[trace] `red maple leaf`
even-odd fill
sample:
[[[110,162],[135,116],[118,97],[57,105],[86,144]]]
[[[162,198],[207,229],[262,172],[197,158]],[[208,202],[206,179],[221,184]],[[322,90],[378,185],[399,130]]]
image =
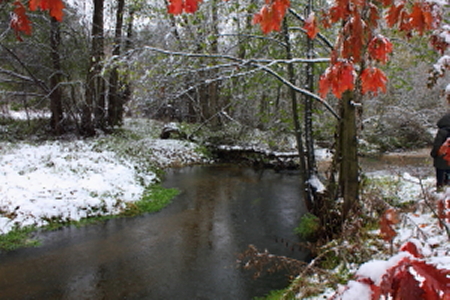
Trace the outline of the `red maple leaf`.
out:
[[[392,240],[396,235],[396,231],[391,227],[399,222],[396,212],[394,209],[390,208],[391,209],[387,209],[385,213],[381,216],[380,223],[380,234],[385,241],[392,241]]]
[[[170,0],[170,2],[168,6],[168,13],[176,15],[184,12],[189,13],[193,13],[197,11],[198,7],[198,3],[199,3],[203,0]]]
[[[26,10],[22,3],[20,1],[16,1],[14,4],[15,6],[12,17],[10,22],[10,26],[14,31],[16,35],[16,38],[21,41],[22,39],[20,35],[21,32],[26,33],[24,34],[30,35],[31,33],[31,23],[29,19],[26,14]]]
[[[366,94],[368,92],[373,92],[376,96],[380,89],[384,94],[386,91],[387,76],[379,69],[375,67],[369,67],[362,70],[361,76],[362,94]]]
[[[430,290],[438,291],[442,291],[448,297],[450,294],[450,278],[448,277],[450,274],[450,270],[439,269],[432,265],[420,260],[415,260],[411,262],[411,264],[415,271],[421,276],[425,278],[423,285],[428,286]]]
[[[411,274],[407,268],[401,268],[400,272],[398,272],[394,278],[391,286],[393,290],[392,293],[392,298],[394,299],[422,300],[424,292],[416,278]]]
[[[50,15],[59,21],[62,21],[63,17],[63,13],[64,5],[62,1],[63,0],[30,0],[29,3],[29,9],[32,11],[36,11],[34,10],[40,9],[44,11],[48,10]]]
[[[412,11],[410,15],[410,20],[411,26],[419,32],[419,34],[423,34],[424,31],[428,30],[433,29],[434,25],[434,20],[433,16],[431,12],[431,8],[429,4],[425,2],[415,2],[413,6]]]
[[[353,64],[347,61],[337,61],[329,67],[326,70],[321,76],[319,82],[319,94],[323,99],[330,90],[337,98],[341,98],[343,92],[354,89],[354,69]]]
[[[361,59],[361,55],[363,47],[363,23],[360,15],[358,12],[354,12],[354,16],[348,21],[344,27],[344,34],[346,37],[343,42],[342,55],[344,58],[353,59],[354,62],[359,62]]]
[[[385,18],[387,23],[389,27],[393,27],[396,23],[402,21],[400,20],[401,12],[404,11],[404,7],[405,5],[403,1],[396,5],[391,5],[388,10]]]
[[[423,257],[416,245],[416,244],[412,243],[414,242],[409,241],[407,242],[401,246],[400,251],[403,251],[408,252],[413,255],[413,256],[417,258],[421,258]]]
[[[393,47],[391,42],[385,37],[381,35],[378,35],[375,37],[369,42],[368,49],[369,56],[373,59],[383,63],[386,63],[388,60],[388,54],[389,54],[393,51]]]
[[[304,24],[303,28],[306,32],[308,36],[310,39],[314,39],[319,31],[317,24],[317,20],[315,16],[314,12],[312,12],[305,21]]]
[[[266,0],[266,4],[261,8],[260,12],[255,14],[253,20],[253,24],[260,24],[263,33],[267,34],[273,31],[279,31],[281,27],[281,23],[285,15],[287,9],[290,5],[289,0]]]

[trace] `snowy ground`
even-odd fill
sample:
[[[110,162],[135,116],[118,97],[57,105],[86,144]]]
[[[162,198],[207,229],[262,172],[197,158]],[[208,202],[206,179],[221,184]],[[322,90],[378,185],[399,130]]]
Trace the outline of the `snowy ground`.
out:
[[[434,177],[420,180],[407,173],[399,175],[390,175],[377,172],[377,176],[383,176],[399,183],[397,194],[401,200],[406,202],[413,201],[418,203],[416,210],[398,215],[398,223],[392,226],[396,233],[393,243],[394,254],[380,253],[371,260],[359,266],[354,266],[354,279],[341,286],[337,290],[329,289],[322,294],[308,299],[313,300],[323,299],[348,300],[394,299],[390,297],[372,298],[376,290],[384,285],[380,282],[390,280],[387,274],[394,274],[405,283],[405,290],[409,289],[410,297],[405,298],[400,296],[396,299],[450,299],[450,278],[446,273],[450,274],[450,239],[445,230],[439,226],[438,220],[430,208],[429,203],[437,212],[436,201],[443,198],[447,203],[444,211],[450,216],[450,194],[450,188],[441,193],[436,193],[434,186],[435,182]],[[425,282],[430,285],[430,281],[435,280],[433,288],[439,292],[437,275],[442,275],[441,281],[445,277],[447,282],[441,282],[442,286],[446,286],[445,291],[441,290],[437,298],[428,298],[423,295],[414,294],[416,287],[410,282],[406,283],[410,278],[404,274],[410,274],[421,283],[420,287],[424,287]],[[415,262],[424,262],[434,266],[443,273],[439,274],[434,270],[418,270],[413,267]],[[408,242],[413,243],[420,257],[415,257],[410,252],[411,246]],[[432,278],[426,278],[422,275],[428,271],[433,274]],[[443,219],[445,226],[450,227],[450,218]],[[386,243],[386,248],[390,247]]]
[[[109,150],[111,142],[87,141],[78,140],[69,142],[55,141],[34,145],[24,143],[12,144],[0,141],[0,234],[9,232],[15,226],[37,225],[42,226],[52,219],[69,220],[79,220],[84,217],[118,213],[124,206],[125,202],[140,200],[146,186],[157,181],[157,177],[151,169],[179,165],[185,165],[206,161],[199,152],[196,145],[185,141],[145,138],[134,142],[133,146],[126,149],[140,152],[128,157]]]

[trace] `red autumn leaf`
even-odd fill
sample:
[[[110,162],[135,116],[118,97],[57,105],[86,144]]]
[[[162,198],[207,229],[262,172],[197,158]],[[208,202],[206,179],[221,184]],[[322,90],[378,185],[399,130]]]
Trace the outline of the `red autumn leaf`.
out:
[[[198,7],[198,3],[202,1],[203,0],[171,0],[168,2],[170,2],[168,6],[168,13],[176,15],[184,12],[189,13],[193,13],[197,11]]]
[[[376,95],[377,95],[379,90],[381,90],[384,94],[386,91],[387,76],[379,69],[374,67],[368,67],[362,71],[361,76],[362,94],[366,94],[368,92],[373,92],[375,96]]]
[[[420,33],[418,34],[423,34],[424,31],[428,30],[433,29],[433,17],[431,13],[431,9],[430,5],[424,2],[415,2],[413,6],[412,11],[410,15],[410,22],[412,27]]]
[[[400,17],[401,13],[404,9],[404,3],[403,1],[398,4],[399,5],[394,5],[390,6],[388,10],[385,18],[387,23],[389,27],[393,27],[397,22],[400,22]]]
[[[420,284],[412,274],[405,268],[395,276],[392,286],[393,287],[392,298],[395,299],[422,300],[424,292],[420,286]]]
[[[183,12],[183,0],[170,0],[170,2],[168,6],[168,13],[173,14],[175,15],[180,14]]]
[[[340,20],[345,19],[349,14],[349,12],[347,6],[340,5],[336,5],[332,7],[331,7],[328,14],[328,18],[331,24],[326,28],[332,26],[330,25],[339,21]]]
[[[281,23],[285,15],[287,9],[290,5],[289,0],[266,0],[266,4],[262,7],[259,13],[255,14],[253,20],[253,24],[260,24],[263,33],[267,34],[273,31],[279,31],[281,27]]]
[[[413,256],[417,258],[421,258],[423,257],[416,245],[410,241],[408,241],[408,242],[402,245],[400,249],[400,251],[408,252],[413,255]]]
[[[40,9],[44,11],[48,10],[50,15],[59,21],[62,21],[63,17],[63,13],[64,5],[62,1],[63,0],[30,0],[29,3],[29,9],[32,11],[36,11],[34,10]]]
[[[342,51],[342,55],[344,58],[351,59],[355,62],[359,62],[361,59],[361,54],[363,47],[364,42],[363,41],[363,23],[360,14],[355,11],[353,17],[348,21],[344,27],[344,36],[347,36],[344,40]]]
[[[184,7],[185,12],[190,13],[194,13],[198,8],[198,3],[202,1],[200,0],[185,0],[185,9]]]
[[[434,266],[423,261],[415,260],[411,264],[416,272],[421,276],[425,278],[423,284],[429,286],[429,288],[434,290],[441,291],[448,296],[450,293],[450,277],[447,277],[450,275],[450,271],[443,269],[439,269]]]
[[[26,14],[26,10],[22,3],[19,1],[14,2],[15,7],[10,23],[10,27],[15,31],[16,37],[18,40],[22,40],[20,33],[22,32],[28,35],[32,34],[31,33],[31,23]]]
[[[319,82],[319,93],[321,97],[325,97],[327,93],[331,90],[334,95],[338,98],[341,98],[343,92],[354,89],[354,68],[352,64],[346,61],[338,61],[329,67],[325,71],[321,76]]]
[[[305,30],[307,34],[310,39],[314,39],[319,31],[318,28],[317,24],[317,20],[315,16],[314,12],[312,12],[305,21],[303,28]]]
[[[369,3],[369,10],[367,24],[368,22],[369,27],[376,27],[380,18],[379,13],[378,7],[372,3]]]
[[[397,216],[396,212],[394,209],[390,208],[381,216],[380,223],[380,234],[385,241],[392,241],[393,238],[397,235],[395,230],[391,227],[399,222]]]
[[[450,165],[450,139],[447,139],[440,147],[438,151],[438,155],[443,157],[442,158],[448,163],[446,164]]]
[[[450,48],[450,41],[447,41],[446,37],[450,35],[450,29],[448,28],[444,28],[440,31],[436,32],[431,36],[430,41],[431,45],[442,55]]]
[[[381,35],[379,35],[375,37],[369,42],[368,49],[369,56],[373,59],[383,63],[386,63],[388,60],[388,54],[389,54],[393,51],[393,47],[391,42],[388,39]]]

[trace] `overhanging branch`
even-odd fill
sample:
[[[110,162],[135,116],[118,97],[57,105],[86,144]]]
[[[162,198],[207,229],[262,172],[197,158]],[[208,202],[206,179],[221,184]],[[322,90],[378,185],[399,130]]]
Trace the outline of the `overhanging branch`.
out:
[[[142,49],[174,56],[181,56],[191,58],[199,58],[222,59],[238,62],[242,67],[251,66],[264,71],[273,76],[285,85],[299,93],[304,94],[319,102],[324,105],[327,110],[337,119],[340,119],[338,115],[326,101],[317,95],[307,90],[298,87],[270,68],[268,66],[276,64],[310,63],[318,63],[329,62],[330,58],[315,58],[311,59],[297,58],[285,60],[279,59],[272,60],[268,59],[251,59],[247,60],[228,55],[212,54],[193,53],[173,51],[147,46],[146,46]],[[268,65],[261,65],[265,63]]]

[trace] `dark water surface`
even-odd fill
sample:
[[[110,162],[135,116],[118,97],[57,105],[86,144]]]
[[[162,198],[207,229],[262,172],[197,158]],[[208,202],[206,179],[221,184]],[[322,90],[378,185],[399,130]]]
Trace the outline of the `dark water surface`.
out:
[[[298,174],[276,173],[270,170],[260,171],[236,167],[216,166],[196,167],[168,170],[164,186],[180,188],[181,192],[170,205],[160,212],[134,218],[122,218],[80,228],[71,227],[41,234],[42,246],[0,254],[0,299],[182,299],[238,299],[251,299],[256,296],[263,296],[271,290],[284,287],[287,283],[284,275],[268,275],[256,280],[251,279],[252,274],[237,267],[237,254],[243,252],[250,243],[262,250],[266,248],[274,254],[285,255],[303,260],[306,254],[276,242],[282,238],[291,242],[298,241],[292,230],[298,223],[304,209],[298,184]]]

